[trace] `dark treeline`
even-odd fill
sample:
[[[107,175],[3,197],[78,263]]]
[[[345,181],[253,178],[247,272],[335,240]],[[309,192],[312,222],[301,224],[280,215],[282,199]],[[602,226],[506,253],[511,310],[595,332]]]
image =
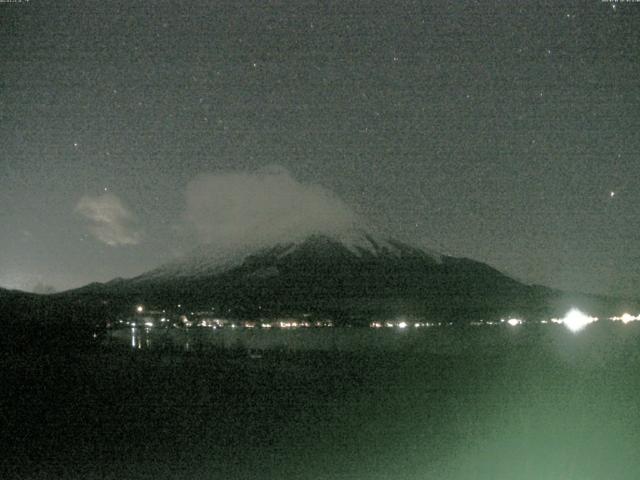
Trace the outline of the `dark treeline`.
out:
[[[71,351],[77,349],[86,349],[96,345],[105,331],[106,324],[111,316],[106,305],[99,303],[72,302],[65,298],[17,292],[1,291],[0,296],[0,327],[2,331],[0,338],[0,350],[6,353],[54,351]]]

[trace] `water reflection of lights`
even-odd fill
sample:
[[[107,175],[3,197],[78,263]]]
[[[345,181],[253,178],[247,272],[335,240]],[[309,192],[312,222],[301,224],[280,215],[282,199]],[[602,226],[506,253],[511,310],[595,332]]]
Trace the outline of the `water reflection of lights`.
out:
[[[131,330],[131,347],[134,348],[141,348],[139,333],[136,327],[132,325]]]

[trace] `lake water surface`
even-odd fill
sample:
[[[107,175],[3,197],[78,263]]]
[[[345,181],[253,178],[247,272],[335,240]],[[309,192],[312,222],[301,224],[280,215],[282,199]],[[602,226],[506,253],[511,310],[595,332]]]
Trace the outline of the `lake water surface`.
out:
[[[283,331],[152,331],[132,334],[131,329],[114,332],[110,343],[94,350],[66,355],[2,358],[3,395],[1,439],[4,445],[1,478],[14,479],[388,479],[587,480],[640,478],[640,327],[602,322],[575,334],[559,326],[440,328],[409,331],[335,328]],[[259,358],[247,354],[253,348],[263,349]]]

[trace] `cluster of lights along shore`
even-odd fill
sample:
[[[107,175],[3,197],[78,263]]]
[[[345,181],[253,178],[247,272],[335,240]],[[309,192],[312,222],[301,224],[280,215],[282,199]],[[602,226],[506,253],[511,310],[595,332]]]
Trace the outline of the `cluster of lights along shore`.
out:
[[[135,315],[127,319],[118,320],[119,325],[126,325],[132,328],[141,327],[151,328],[158,327],[166,327],[189,328],[195,327],[216,329],[225,328],[263,329],[278,328],[320,328],[333,327],[335,323],[331,320],[324,320],[312,319],[311,313],[305,313],[298,317],[289,317],[270,320],[242,320],[213,317],[209,311],[190,312],[187,314],[171,315],[165,310],[147,310],[144,305],[136,305],[135,310]],[[554,324],[563,325],[573,332],[578,332],[590,324],[601,320],[584,313],[575,307],[567,312],[563,318],[551,318],[547,320],[529,321],[518,318],[509,318],[496,321],[470,321],[469,326],[485,326],[506,325],[510,327],[517,327],[524,324]],[[368,326],[373,329],[397,329],[401,330],[447,326],[452,326],[453,322],[431,322],[412,320],[407,317],[402,316],[384,321],[371,321]],[[636,321],[640,321],[640,314],[634,316],[628,313],[617,316],[609,317],[608,320],[625,324]],[[178,308],[183,308],[179,303]]]
[[[311,319],[311,314],[305,313],[299,318],[288,317],[275,320],[241,320],[216,317],[212,315],[214,308],[209,311],[192,311],[182,314],[172,314],[165,309],[161,310],[148,309],[143,305],[136,305],[135,310],[135,315],[127,319],[118,320],[119,325],[126,325],[133,328],[140,327],[152,328],[159,327],[191,328],[195,327],[216,329],[225,328],[235,329],[240,328],[250,329],[257,328],[311,328],[334,327],[334,321],[325,319]],[[182,304],[177,304],[178,309],[183,309]]]

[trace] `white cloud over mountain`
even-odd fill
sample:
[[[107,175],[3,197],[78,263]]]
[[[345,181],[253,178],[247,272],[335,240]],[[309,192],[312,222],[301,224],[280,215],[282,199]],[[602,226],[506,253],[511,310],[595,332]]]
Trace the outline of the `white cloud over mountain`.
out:
[[[97,196],[84,195],[76,205],[75,211],[88,220],[88,230],[96,239],[110,246],[136,245],[142,240],[142,231],[136,226],[135,216],[116,195],[109,193]]]
[[[266,246],[277,242],[300,238],[316,233],[333,233],[347,229],[360,222],[354,211],[330,191],[320,186],[303,183],[295,180],[285,168],[272,166],[253,172],[228,172],[200,175],[188,184],[186,195],[186,220],[194,228],[201,242],[225,249],[240,246]]]

